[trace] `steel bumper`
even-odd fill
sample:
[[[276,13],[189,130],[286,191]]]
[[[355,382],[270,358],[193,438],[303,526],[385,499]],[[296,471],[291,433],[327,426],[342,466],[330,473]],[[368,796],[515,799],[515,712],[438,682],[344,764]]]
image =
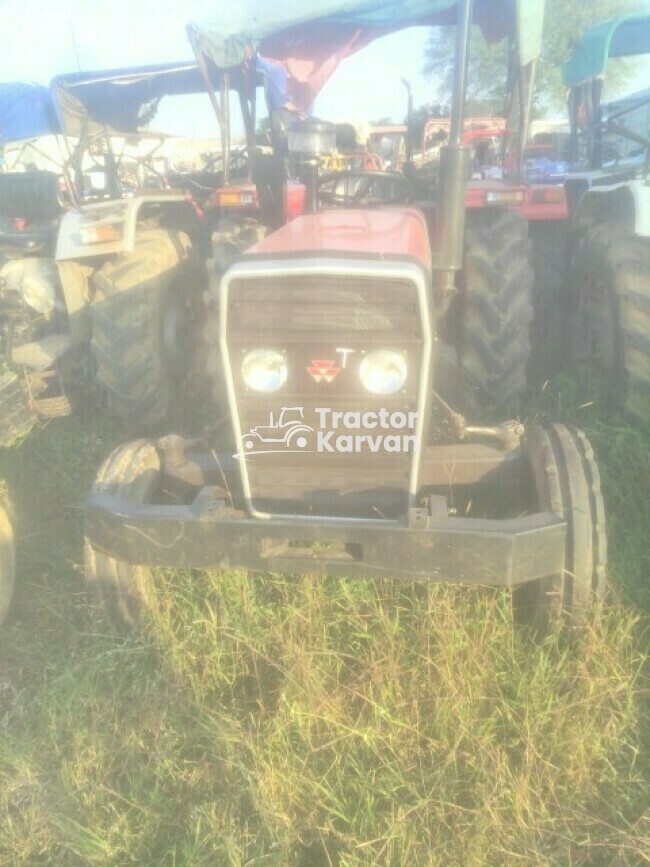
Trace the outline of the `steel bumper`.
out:
[[[216,489],[205,487],[191,505],[137,505],[106,495],[91,497],[85,505],[85,534],[96,549],[133,564],[180,568],[229,569],[299,574],[310,573],[354,577],[425,578],[440,581],[511,587],[564,570],[566,524],[553,513],[541,513],[505,520],[459,518],[412,509],[408,525],[374,520],[326,519],[254,519],[215,498]]]

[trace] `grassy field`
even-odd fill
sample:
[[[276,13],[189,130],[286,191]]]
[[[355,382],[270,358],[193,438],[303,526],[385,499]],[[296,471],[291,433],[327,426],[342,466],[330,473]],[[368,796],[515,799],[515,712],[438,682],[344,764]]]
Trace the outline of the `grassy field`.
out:
[[[540,642],[512,624],[506,594],[413,583],[301,579],[227,573],[160,573],[157,578],[154,609],[138,633],[123,641],[86,608],[82,570],[82,502],[99,461],[130,432],[76,416],[34,432],[22,445],[0,456],[0,473],[12,490],[18,517],[20,579],[11,616],[0,636],[0,865],[128,865],[355,865],[458,865],[639,865],[650,859],[650,696],[646,669],[650,604],[650,438],[625,425],[573,407],[568,389],[544,395],[534,413],[584,420],[602,463],[610,526],[612,598],[603,618],[575,635],[555,633]]]

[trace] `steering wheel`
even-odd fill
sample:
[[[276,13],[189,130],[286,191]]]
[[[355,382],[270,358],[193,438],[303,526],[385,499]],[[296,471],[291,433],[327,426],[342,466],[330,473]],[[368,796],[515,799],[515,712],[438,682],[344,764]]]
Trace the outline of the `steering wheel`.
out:
[[[408,179],[401,172],[350,170],[326,175],[319,181],[318,192],[319,200],[323,206],[346,207],[368,207],[397,204],[405,204],[414,200],[414,191]]]

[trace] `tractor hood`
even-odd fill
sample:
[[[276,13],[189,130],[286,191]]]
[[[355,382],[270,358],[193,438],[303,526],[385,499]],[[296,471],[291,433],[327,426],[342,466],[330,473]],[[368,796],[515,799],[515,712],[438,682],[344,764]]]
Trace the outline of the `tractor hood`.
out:
[[[574,87],[592,79],[604,77],[609,57],[623,57],[650,53],[650,14],[623,17],[602,22],[586,31],[583,35],[569,60],[563,66],[564,83],[568,87]]]
[[[219,68],[233,68],[241,65],[247,44],[253,44],[263,56],[286,62],[293,84],[292,97],[298,105],[307,108],[342,61],[379,37],[413,26],[455,25],[457,9],[456,0],[313,0],[308,4],[296,4],[294,0],[276,0],[272,3],[255,0],[241,0],[236,4],[221,4],[212,21],[206,25],[188,24],[188,36],[196,54],[208,58]],[[488,41],[495,42],[507,37],[516,37],[520,65],[525,65],[539,56],[545,0],[475,0],[474,17]]]

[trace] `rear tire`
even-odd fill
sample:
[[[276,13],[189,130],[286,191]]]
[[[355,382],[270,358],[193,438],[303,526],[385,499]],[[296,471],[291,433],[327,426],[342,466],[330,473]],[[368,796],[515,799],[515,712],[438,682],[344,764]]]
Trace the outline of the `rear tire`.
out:
[[[536,221],[529,226],[531,242],[531,263],[534,275],[533,298],[534,315],[531,325],[531,338],[532,348],[529,366],[529,386],[538,393],[548,380],[558,374],[561,370],[566,342],[567,317],[566,288],[568,261],[567,221]]]
[[[574,623],[582,622],[594,606],[603,600],[606,591],[607,547],[604,505],[600,485],[600,475],[590,442],[581,430],[559,424],[535,426],[527,431],[523,440],[523,450],[531,468],[536,510],[553,512],[567,523],[565,569],[563,573],[549,576],[522,586],[515,591],[515,607],[540,625],[547,626],[561,616]]]
[[[188,274],[186,287],[175,286],[181,267],[191,254],[190,238],[183,233],[149,228],[140,233],[133,253],[122,255],[106,263],[93,277],[94,301],[90,308],[93,320],[91,351],[95,361],[97,381],[107,396],[112,411],[118,416],[135,420],[146,428],[157,426],[167,415],[180,385],[191,370],[191,345],[190,330],[200,291],[199,282],[193,274]],[[188,287],[192,291],[182,293]]]
[[[461,275],[461,289],[449,313],[455,321],[453,341],[457,351],[462,383],[460,402],[466,412],[497,411],[516,416],[527,385],[527,367],[531,351],[529,329],[532,316],[532,296],[533,274],[529,261],[528,225],[517,213],[505,210],[468,212],[467,218],[465,267]]]
[[[568,353],[573,373],[586,395],[600,397],[610,409],[623,411],[646,424],[650,423],[650,240],[634,236],[633,230],[620,223],[610,222],[589,228],[577,243],[569,274],[570,304],[570,327]]]
[[[12,599],[15,581],[15,546],[13,528],[11,518],[11,510],[4,489],[0,485],[0,625],[4,622]]]
[[[110,620],[120,631],[127,631],[131,629],[144,611],[150,607],[151,593],[151,569],[142,565],[134,565],[110,556],[94,548],[87,537],[84,544],[86,582],[90,603],[102,608]],[[113,451],[99,469],[92,490],[93,495],[106,494],[119,497],[131,503],[143,503],[154,498],[160,485],[161,469],[160,456],[153,442],[144,438],[120,447]]]
[[[202,336],[203,340],[203,350],[206,361],[206,369],[213,405],[217,411],[217,418],[220,419],[228,413],[228,400],[220,347],[219,285],[220,273],[213,271],[210,282],[210,287],[204,296],[205,308],[205,318]]]

